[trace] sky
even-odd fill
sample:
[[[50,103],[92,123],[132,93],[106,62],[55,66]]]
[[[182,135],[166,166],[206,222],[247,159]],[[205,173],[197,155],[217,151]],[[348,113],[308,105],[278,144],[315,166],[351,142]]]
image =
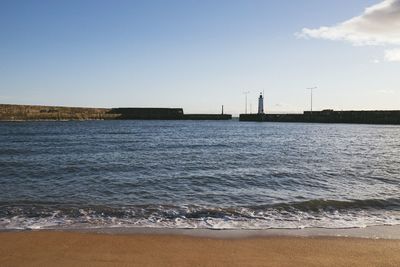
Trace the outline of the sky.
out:
[[[342,110],[400,109],[400,0],[339,0],[331,1],[309,0],[290,1],[248,0],[152,0],[140,1],[68,0],[30,1],[0,0],[0,103],[97,107],[182,107],[186,113],[219,113],[223,104],[227,113],[236,114],[243,113],[245,108],[245,92],[248,92],[248,109],[255,112],[259,93],[265,91],[265,112],[300,112],[310,109],[310,91],[305,88],[314,87],[313,110],[331,109]]]

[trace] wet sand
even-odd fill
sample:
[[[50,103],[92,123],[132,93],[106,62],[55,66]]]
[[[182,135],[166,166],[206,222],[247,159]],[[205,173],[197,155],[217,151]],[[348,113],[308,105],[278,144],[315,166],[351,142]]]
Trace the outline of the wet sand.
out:
[[[32,231],[28,232],[0,232],[0,266],[400,266],[400,240],[371,239],[334,237],[303,237],[275,236],[236,238],[232,239],[164,234],[115,234],[49,231]]]

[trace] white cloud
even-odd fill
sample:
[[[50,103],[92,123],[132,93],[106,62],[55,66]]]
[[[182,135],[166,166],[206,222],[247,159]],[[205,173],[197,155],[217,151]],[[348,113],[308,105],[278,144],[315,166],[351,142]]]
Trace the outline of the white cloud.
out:
[[[333,26],[325,26],[313,29],[307,28],[302,29],[301,33],[296,34],[297,36],[305,38],[311,38],[347,41],[355,45],[385,45],[389,44],[400,45],[400,0],[385,0],[382,2],[367,8],[365,10],[361,15],[357,16]]]
[[[380,89],[382,90],[377,90],[377,93],[382,94],[391,94],[389,95],[395,94],[395,91],[394,90],[390,90]]]
[[[396,49],[390,49],[385,51],[385,61],[393,62],[398,61],[400,62],[400,49],[398,48]]]

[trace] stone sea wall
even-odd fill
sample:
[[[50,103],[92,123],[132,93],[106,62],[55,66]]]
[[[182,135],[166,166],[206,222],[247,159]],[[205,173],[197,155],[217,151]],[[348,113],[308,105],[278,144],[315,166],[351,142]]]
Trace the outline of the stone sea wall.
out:
[[[400,110],[391,110],[361,111],[342,111],[324,110],[322,111],[306,111],[302,114],[240,114],[239,120],[242,121],[279,122],[301,122],[324,123],[347,123],[370,124],[387,124],[400,125]]]

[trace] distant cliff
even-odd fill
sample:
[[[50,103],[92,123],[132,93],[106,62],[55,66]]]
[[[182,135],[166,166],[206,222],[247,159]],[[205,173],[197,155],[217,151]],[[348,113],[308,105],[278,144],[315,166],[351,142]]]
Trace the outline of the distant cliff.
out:
[[[111,110],[112,109],[96,108],[64,107],[54,106],[45,106],[23,105],[16,105],[0,104],[0,120],[14,121],[21,120],[95,120],[114,119],[119,115],[115,114],[110,114]]]

